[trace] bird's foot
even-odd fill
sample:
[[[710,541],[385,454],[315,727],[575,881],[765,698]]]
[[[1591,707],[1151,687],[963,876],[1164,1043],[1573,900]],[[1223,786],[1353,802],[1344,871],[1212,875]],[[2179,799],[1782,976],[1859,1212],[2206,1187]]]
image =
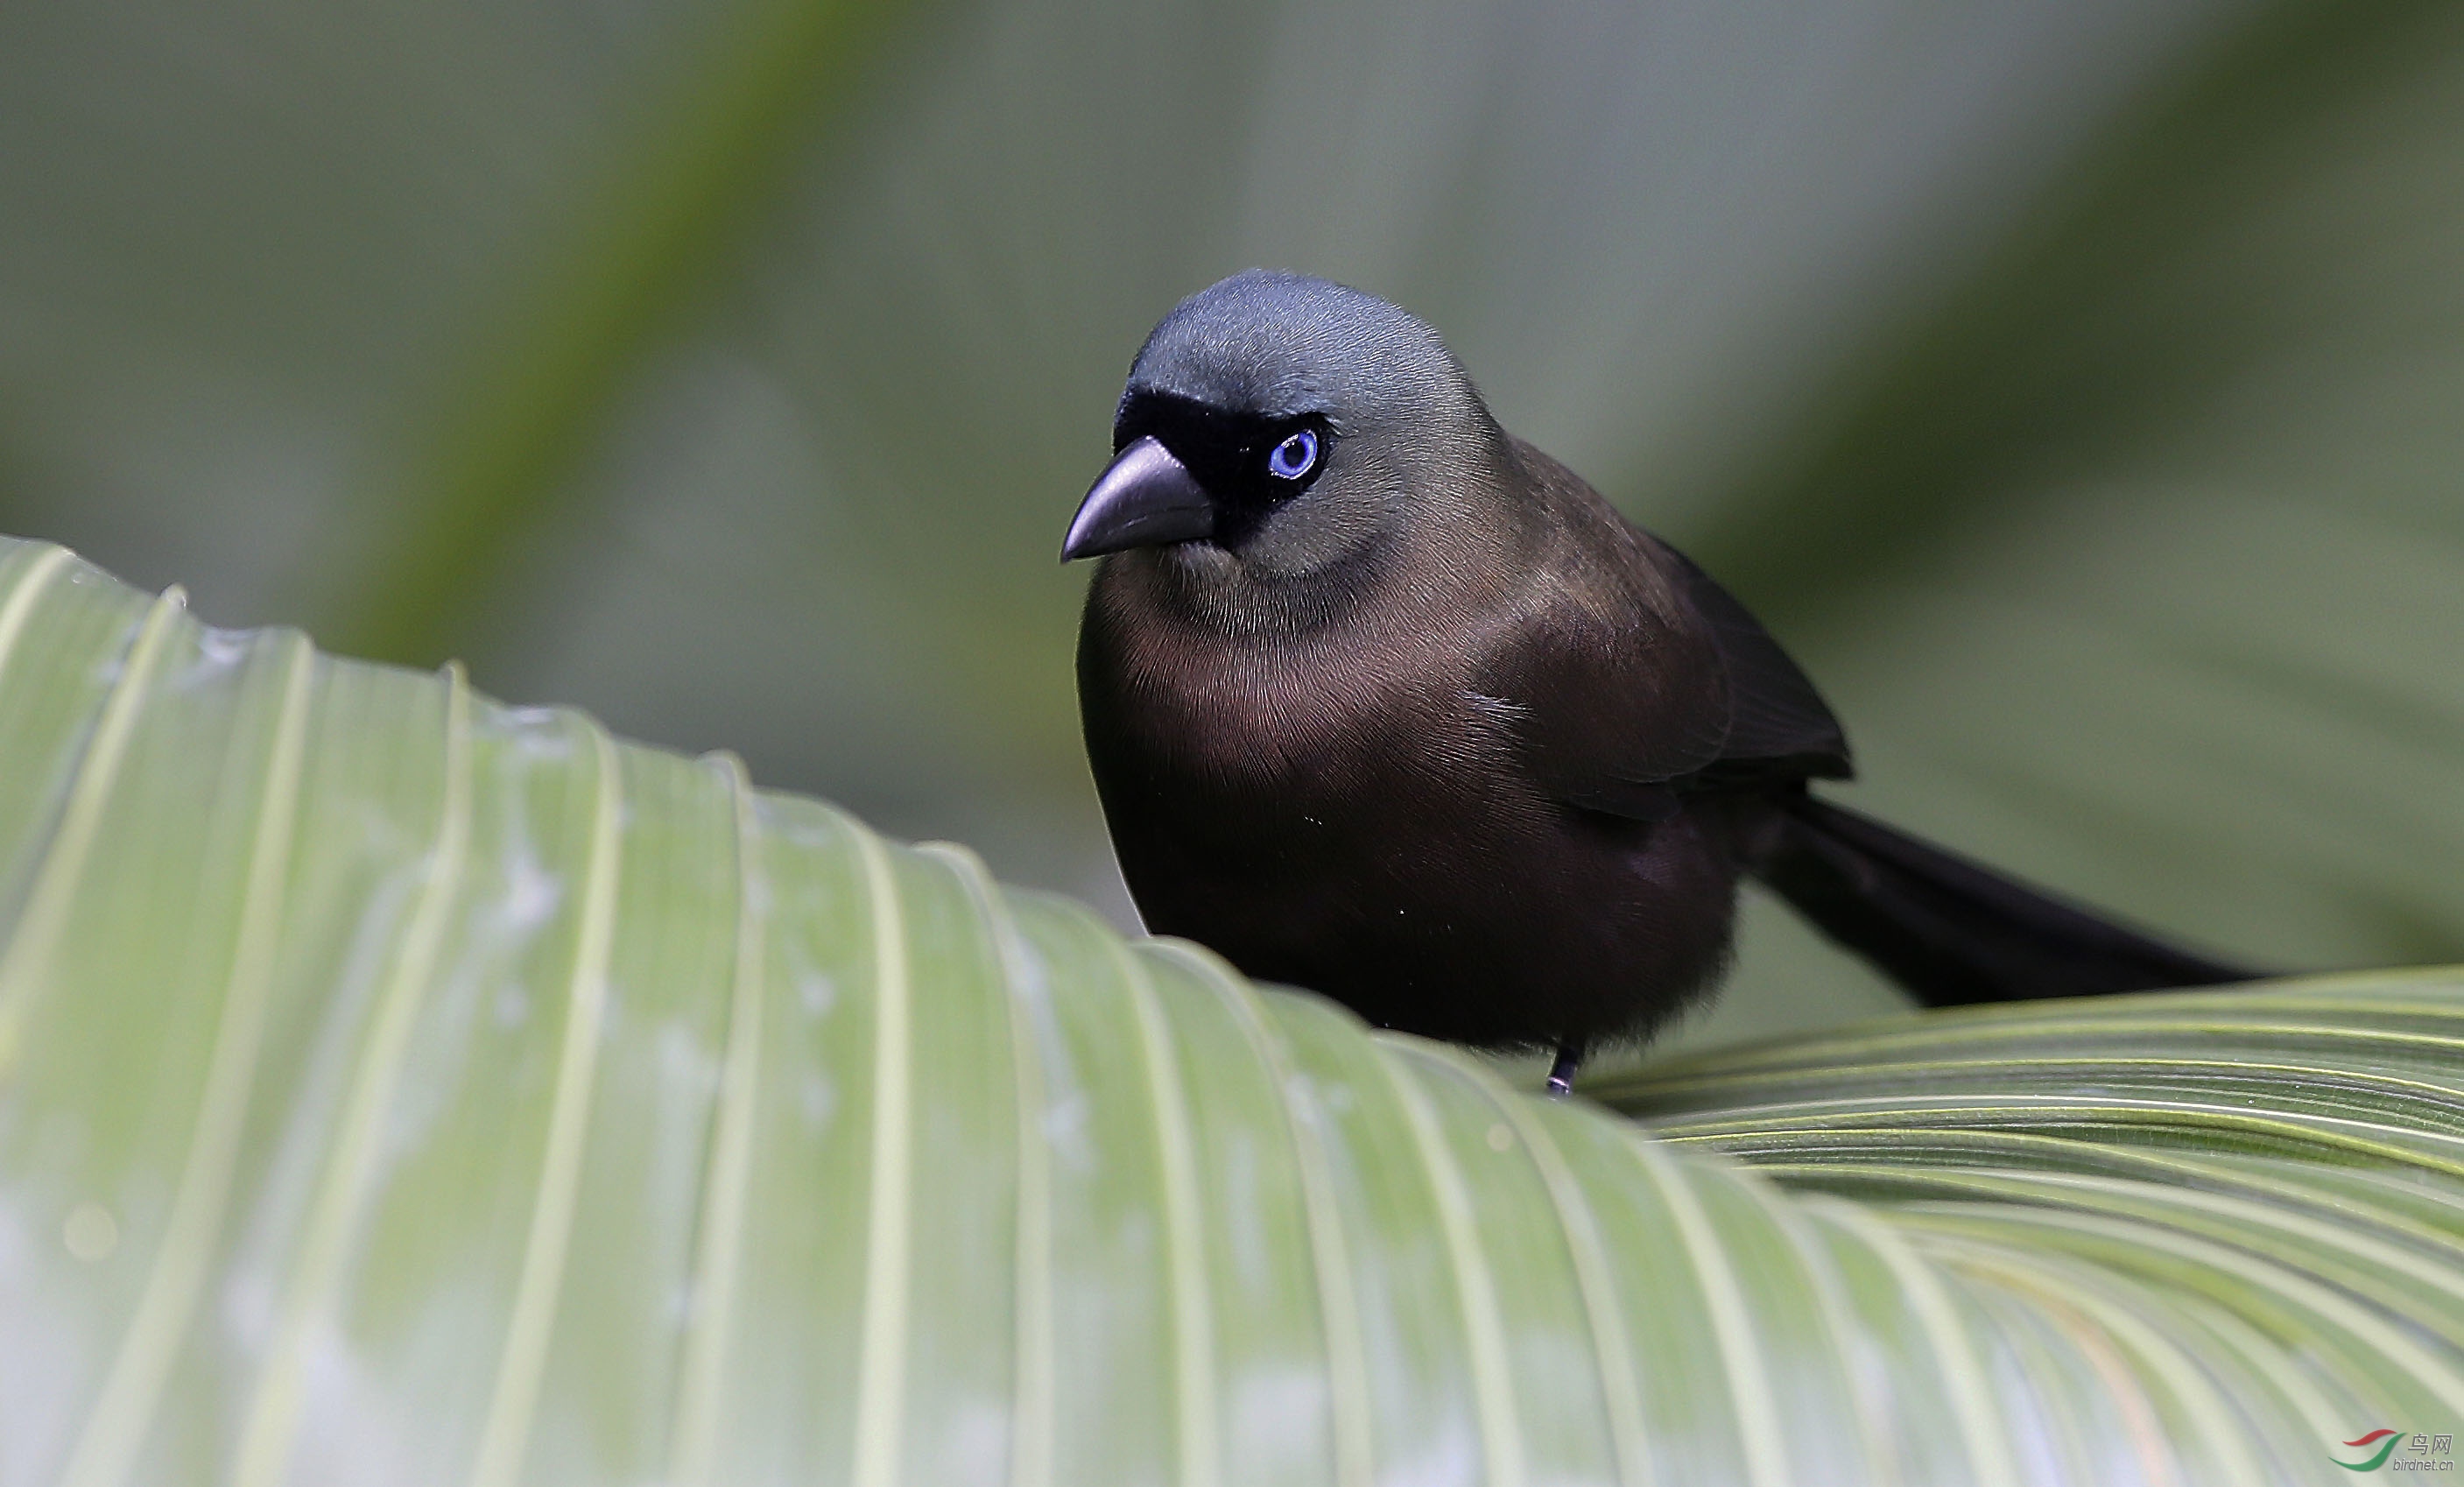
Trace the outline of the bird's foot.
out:
[[[1573,1077],[1582,1061],[1585,1050],[1581,1042],[1567,1042],[1560,1045],[1546,1084],[1546,1091],[1550,1098],[1561,1099],[1571,1098]]]

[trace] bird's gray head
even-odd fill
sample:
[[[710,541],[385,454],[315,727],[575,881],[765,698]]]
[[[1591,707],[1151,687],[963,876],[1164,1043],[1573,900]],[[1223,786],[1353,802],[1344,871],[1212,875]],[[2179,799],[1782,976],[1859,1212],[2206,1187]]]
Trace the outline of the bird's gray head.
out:
[[[1427,323],[1373,296],[1310,277],[1254,270],[1231,277],[1182,301],[1153,331],[1133,363],[1114,423],[1115,458],[1085,498],[1065,542],[1064,560],[1139,548],[1159,548],[1191,579],[1231,585],[1287,582],[1325,570],[1374,543],[1404,515],[1463,499],[1485,483],[1504,439],[1463,370]]]

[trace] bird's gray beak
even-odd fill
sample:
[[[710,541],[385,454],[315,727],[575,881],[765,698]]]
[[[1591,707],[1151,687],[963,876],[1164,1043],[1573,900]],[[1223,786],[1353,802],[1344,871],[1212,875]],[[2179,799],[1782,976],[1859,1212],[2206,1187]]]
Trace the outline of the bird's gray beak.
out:
[[[1122,449],[1084,498],[1066,537],[1061,558],[1066,562],[1143,546],[1165,545],[1212,536],[1215,528],[1214,506],[1201,486],[1174,455],[1153,436],[1143,436]]]

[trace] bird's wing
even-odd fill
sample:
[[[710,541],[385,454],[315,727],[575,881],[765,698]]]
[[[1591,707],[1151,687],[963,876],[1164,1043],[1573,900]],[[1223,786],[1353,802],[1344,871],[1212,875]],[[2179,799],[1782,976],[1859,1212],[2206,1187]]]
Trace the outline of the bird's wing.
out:
[[[1709,771],[1720,777],[1849,778],[1854,771],[1842,727],[1809,678],[1747,609],[1682,553],[1654,538],[1648,540],[1666,556],[1692,602],[1710,628],[1727,675],[1730,724],[1721,753]]]
[[[1681,788],[1771,784],[1850,774],[1847,745],[1839,725],[1803,673],[1742,605],[1675,550],[1638,531],[1634,558],[1653,570],[1605,603],[1587,586],[1562,586],[1556,600],[1525,616],[1482,671],[1481,692],[1507,704],[1527,767],[1546,794],[1570,806],[1646,821],[1673,814]]]
[[[1565,592],[1521,617],[1480,671],[1479,692],[1506,704],[1526,766],[1546,794],[1570,806],[1639,819],[1661,819],[1676,810],[1675,785],[1720,761],[1728,736],[1731,710],[1727,671],[1713,629],[1674,585],[1659,585],[1655,594],[1619,604]]]

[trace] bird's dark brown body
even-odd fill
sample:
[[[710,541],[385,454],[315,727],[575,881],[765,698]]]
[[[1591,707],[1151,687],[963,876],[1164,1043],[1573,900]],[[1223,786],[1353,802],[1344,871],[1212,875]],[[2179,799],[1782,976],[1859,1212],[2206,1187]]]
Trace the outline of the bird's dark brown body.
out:
[[[1808,679],[1736,600],[1550,457],[1504,432],[1430,327],[1381,300],[1318,279],[1255,272],[1224,280],[1176,307],[1141,348],[1114,422],[1115,456],[1072,521],[1064,557],[1104,556],[1082,622],[1079,680],[1089,758],[1123,872],[1149,928],[1203,942],[1251,975],[1326,991],[1381,1025],[1480,1045],[1558,1045],[1560,1089],[1586,1044],[1648,1031],[1714,983],[1727,959],[1739,876],[1755,874],[1828,932],[1932,1004],[2236,980],[2242,972],[2176,951],[1808,793],[1807,781],[1850,773],[1842,730]]]
[[[1750,792],[1661,789],[1646,819],[1581,807],[1544,786],[1531,756],[1535,705],[1529,696],[1530,637],[1541,635],[1605,669],[1645,653],[1690,695],[1680,703],[1726,709],[1717,635],[1691,601],[1678,561],[1548,456],[1509,444],[1540,503],[1501,527],[1401,537],[1359,556],[1334,612],[1287,614],[1258,628],[1228,626],[1207,607],[1204,579],[1172,549],[1140,549],[1109,559],[1091,589],[1081,635],[1080,680],[1090,755],[1122,867],[1151,929],[1206,943],[1253,976],[1313,987],[1376,1023],[1473,1044],[1513,1045],[1587,1041],[1641,1031],[1708,983],[1727,956],[1744,832],[1764,812]],[[1606,755],[1638,753],[1667,724],[1629,719],[1642,689],[1627,679],[1581,722],[1622,733],[1575,745]],[[1622,583],[1570,586],[1566,573],[1618,573]],[[1714,752],[1726,717],[1695,747]]]

